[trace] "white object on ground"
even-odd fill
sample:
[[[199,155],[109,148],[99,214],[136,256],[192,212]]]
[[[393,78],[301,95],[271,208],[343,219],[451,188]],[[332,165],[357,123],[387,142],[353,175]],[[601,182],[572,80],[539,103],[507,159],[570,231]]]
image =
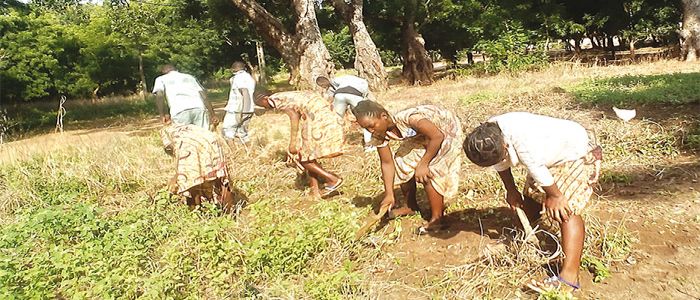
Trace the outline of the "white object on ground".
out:
[[[621,119],[626,122],[632,119],[636,116],[636,109],[630,109],[632,110],[624,109],[620,109],[616,107],[613,107],[613,110],[617,116]]]

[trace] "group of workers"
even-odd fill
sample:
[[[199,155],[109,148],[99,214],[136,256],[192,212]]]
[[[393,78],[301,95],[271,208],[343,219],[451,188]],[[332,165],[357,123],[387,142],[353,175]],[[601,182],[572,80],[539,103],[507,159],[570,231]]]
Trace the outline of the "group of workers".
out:
[[[233,205],[228,174],[236,170],[227,165],[227,143],[251,144],[248,128],[255,106],[286,113],[290,120],[288,160],[308,175],[311,194],[323,198],[335,195],[343,183],[343,178],[323,167],[318,161],[342,155],[345,141],[344,126],[347,114],[362,128],[365,149],[376,149],[380,159],[382,179],[385,191],[381,206],[389,208],[388,219],[419,213],[416,192],[418,183],[423,185],[431,211],[427,222],[415,230],[417,234],[447,230],[449,226],[444,217],[445,198],[454,198],[458,195],[463,152],[471,162],[481,167],[491,167],[497,172],[506,190],[506,201],[512,209],[522,208],[532,223],[543,217],[554,220],[560,224],[564,257],[560,274],[531,284],[533,288],[543,290],[554,288],[573,290],[579,289],[578,276],[585,232],[582,214],[587,205],[599,176],[602,149],[593,143],[588,131],[577,122],[524,112],[512,112],[492,117],[465,135],[458,114],[436,105],[418,105],[391,113],[371,97],[367,81],[356,76],[347,75],[334,78],[318,77],[315,82],[326,91],[286,91],[267,95],[255,93],[255,81],[241,61],[232,64],[231,88],[220,135],[210,131],[219,123],[202,87],[194,77],[177,71],[171,64],[162,69],[163,75],[157,78],[153,90],[163,122],[170,124],[161,131],[165,147],[177,157],[177,171],[171,182],[172,192],[184,196],[192,206],[207,200],[221,204],[226,209]],[[510,168],[523,164],[529,173],[521,193],[516,185]],[[398,184],[406,202],[398,204],[394,196],[394,186]],[[163,94],[170,110],[169,115],[163,111]],[[398,144],[392,152],[391,144]]]

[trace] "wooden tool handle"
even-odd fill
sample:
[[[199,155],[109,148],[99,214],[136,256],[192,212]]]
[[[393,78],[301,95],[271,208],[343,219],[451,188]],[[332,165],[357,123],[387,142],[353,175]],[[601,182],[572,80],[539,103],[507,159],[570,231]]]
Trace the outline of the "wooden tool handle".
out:
[[[528,238],[528,240],[531,240],[535,242],[539,242],[538,241],[537,237],[533,234],[533,229],[526,214],[522,208],[518,207],[515,208],[518,217]]]

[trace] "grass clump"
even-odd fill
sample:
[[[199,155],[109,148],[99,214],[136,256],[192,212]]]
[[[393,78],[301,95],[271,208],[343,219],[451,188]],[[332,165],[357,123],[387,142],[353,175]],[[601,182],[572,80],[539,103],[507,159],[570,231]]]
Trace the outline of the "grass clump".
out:
[[[574,85],[567,89],[579,100],[586,103],[597,104],[627,105],[660,103],[665,104],[681,104],[694,103],[700,101],[700,73],[673,73],[658,75],[630,75],[588,80]]]

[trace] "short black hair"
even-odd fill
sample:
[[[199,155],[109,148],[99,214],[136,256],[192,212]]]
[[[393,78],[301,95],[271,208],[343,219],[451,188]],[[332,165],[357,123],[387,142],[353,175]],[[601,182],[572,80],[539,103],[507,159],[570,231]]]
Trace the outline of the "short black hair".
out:
[[[488,123],[483,123],[475,129],[468,135],[463,144],[463,149],[468,158],[477,165],[483,167],[487,167],[495,165],[502,161],[506,156],[506,150],[502,132],[497,123],[487,122]]]
[[[246,66],[242,61],[236,61],[232,64],[231,69],[232,69],[236,71],[239,70],[245,70]]]
[[[329,84],[331,83],[329,79],[327,77],[323,76],[318,76],[315,81],[317,85],[321,86],[324,85]]]
[[[377,117],[384,113],[388,114],[387,110],[379,104],[373,101],[367,100],[360,101],[354,108],[350,109],[357,120],[364,117]]]

